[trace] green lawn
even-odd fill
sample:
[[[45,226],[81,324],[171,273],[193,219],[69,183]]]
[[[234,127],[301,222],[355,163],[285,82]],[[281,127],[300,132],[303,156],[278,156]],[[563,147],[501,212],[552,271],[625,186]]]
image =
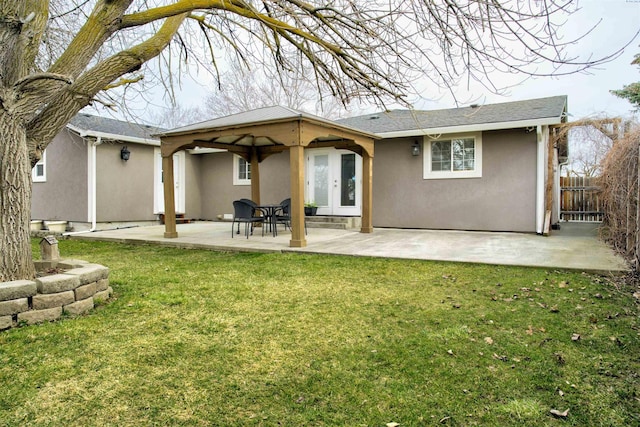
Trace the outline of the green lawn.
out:
[[[625,426],[640,425],[640,345],[638,307],[629,290],[615,286],[605,278],[576,272],[463,264],[295,254],[240,254],[61,240],[61,255],[109,265],[115,299],[83,317],[0,332],[0,425],[227,426],[384,426],[393,422],[403,426]],[[551,410],[570,411],[565,419],[552,416]]]

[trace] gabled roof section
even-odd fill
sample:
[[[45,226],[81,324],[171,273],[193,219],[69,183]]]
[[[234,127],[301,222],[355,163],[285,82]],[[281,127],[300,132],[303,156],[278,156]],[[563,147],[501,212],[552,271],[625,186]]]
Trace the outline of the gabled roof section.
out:
[[[505,129],[530,126],[559,124],[565,121],[567,110],[567,95],[494,104],[476,105],[459,108],[427,111],[421,110],[394,110],[338,120],[339,123],[375,133],[385,138],[432,134],[469,132],[476,131]]]
[[[355,128],[346,123],[342,123],[337,121],[331,121],[318,116],[301,111],[282,106],[271,106],[234,114],[205,121],[193,124],[163,132],[157,134],[157,136],[171,136],[213,129],[245,127],[262,124],[282,122],[296,120],[302,120],[309,121],[333,127],[343,128],[353,130],[362,133],[362,129]]]
[[[163,131],[165,129],[147,125],[142,125],[114,119],[91,115],[83,113],[80,113],[73,117],[67,126],[81,136],[86,137],[99,137],[106,139],[135,143],[159,146],[161,141],[153,135]]]

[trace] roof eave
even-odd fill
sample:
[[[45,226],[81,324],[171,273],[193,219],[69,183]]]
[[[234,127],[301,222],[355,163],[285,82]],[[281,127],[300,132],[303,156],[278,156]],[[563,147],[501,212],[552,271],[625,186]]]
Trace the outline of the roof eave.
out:
[[[116,134],[84,129],[78,127],[68,123],[67,127],[71,130],[75,132],[82,137],[90,137],[114,140],[125,142],[135,143],[139,144],[156,146],[160,146],[160,140],[156,139],[143,138],[124,135],[120,135]]]
[[[463,133],[497,130],[532,127],[543,125],[549,125],[560,124],[562,121],[562,117],[552,117],[548,118],[531,119],[515,121],[488,123],[482,123],[467,125],[448,126],[431,128],[404,130],[399,131],[383,132],[377,134],[384,138],[391,138],[408,137],[422,135],[456,134]]]
[[[376,140],[380,139],[380,135],[352,127],[343,125],[332,121],[321,119],[317,119],[302,115],[299,116],[276,119],[265,120],[242,123],[232,124],[224,126],[209,126],[197,129],[171,131],[152,135],[159,138],[168,137],[173,137],[196,134],[205,133],[213,131],[244,130],[249,129],[256,126],[271,125],[294,122],[306,122],[353,133]]]

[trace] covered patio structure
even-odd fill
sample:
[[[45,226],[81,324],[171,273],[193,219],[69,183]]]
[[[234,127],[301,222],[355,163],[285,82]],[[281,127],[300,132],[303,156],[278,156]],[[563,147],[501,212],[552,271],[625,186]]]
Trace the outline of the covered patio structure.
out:
[[[181,150],[200,148],[208,148],[226,150],[240,156],[251,165],[251,199],[260,205],[260,163],[272,154],[289,151],[289,158],[291,197],[291,219],[292,233],[289,247],[305,247],[307,243],[304,231],[305,148],[322,148],[331,147],[348,150],[359,154],[362,159],[362,233],[372,233],[372,188],[374,145],[377,135],[351,128],[316,116],[280,106],[274,106],[250,111],[203,122],[179,128],[160,134],[162,163],[164,176],[165,238],[177,238],[173,167],[173,154]]]

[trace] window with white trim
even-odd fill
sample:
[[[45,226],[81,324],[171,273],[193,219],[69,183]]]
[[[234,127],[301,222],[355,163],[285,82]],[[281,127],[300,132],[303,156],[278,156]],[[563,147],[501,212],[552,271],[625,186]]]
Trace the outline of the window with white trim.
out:
[[[32,182],[46,182],[46,149],[42,154],[41,158],[32,169]]]
[[[233,185],[251,185],[251,163],[246,161],[245,159],[239,156],[234,155],[233,170]]]
[[[454,135],[437,139],[426,138],[423,146],[424,154],[424,168],[423,179],[429,179],[474,178],[482,177],[482,143],[481,132],[476,134]]]

